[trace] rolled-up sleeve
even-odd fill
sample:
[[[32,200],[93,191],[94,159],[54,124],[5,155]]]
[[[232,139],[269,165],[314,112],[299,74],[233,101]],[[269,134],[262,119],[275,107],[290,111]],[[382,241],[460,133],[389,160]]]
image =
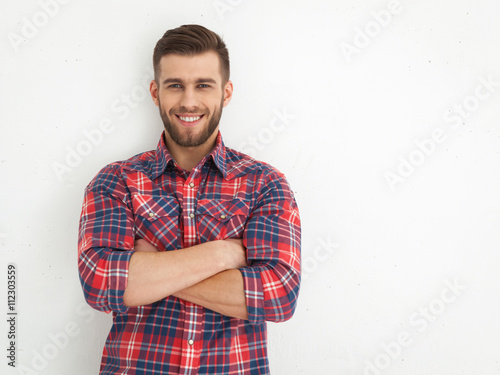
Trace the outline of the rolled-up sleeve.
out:
[[[243,243],[247,250],[247,256],[250,266],[240,269],[243,276],[248,316],[249,321],[255,324],[259,324],[265,321],[278,322],[285,321],[291,318],[295,310],[300,286],[300,260],[301,232],[299,212],[292,192],[284,176],[279,173],[272,173],[266,177],[260,200],[252,211],[247,222],[243,237]]]
[[[86,301],[91,306],[99,311],[124,313],[128,309],[123,300],[123,295],[127,284],[128,270],[130,259],[133,253],[134,241],[134,230],[133,213],[127,203],[126,188],[122,185],[118,174],[114,168],[107,167],[100,172],[86,188],[79,226],[78,257],[79,276]]]

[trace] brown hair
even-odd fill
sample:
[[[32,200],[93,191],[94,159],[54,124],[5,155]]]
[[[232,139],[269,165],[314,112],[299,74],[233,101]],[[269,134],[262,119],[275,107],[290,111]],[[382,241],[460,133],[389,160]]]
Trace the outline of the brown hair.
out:
[[[159,64],[161,59],[164,55],[173,54],[191,56],[203,53],[208,51],[212,51],[216,52],[219,58],[223,86],[229,80],[230,70],[229,56],[228,51],[224,42],[216,33],[200,25],[190,24],[192,25],[183,25],[177,28],[168,30],[157,43],[154,49],[153,58],[153,63],[155,80],[158,81],[160,70]]]

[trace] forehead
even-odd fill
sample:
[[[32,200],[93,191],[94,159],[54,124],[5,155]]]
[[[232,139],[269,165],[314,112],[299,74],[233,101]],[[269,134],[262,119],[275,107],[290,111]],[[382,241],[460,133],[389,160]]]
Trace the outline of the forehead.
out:
[[[174,54],[169,54],[162,57],[159,64],[160,70],[160,80],[175,78],[185,81],[194,81],[199,78],[211,78],[219,82],[222,80],[220,68],[220,62],[217,54],[213,51],[209,51],[204,53],[190,56],[186,56]]]

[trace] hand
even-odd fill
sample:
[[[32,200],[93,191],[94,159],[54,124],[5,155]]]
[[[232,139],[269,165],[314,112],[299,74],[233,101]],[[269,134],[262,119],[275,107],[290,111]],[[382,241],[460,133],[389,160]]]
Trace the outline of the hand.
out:
[[[228,269],[234,269],[248,266],[246,254],[246,250],[241,239],[227,239],[223,241],[225,251],[225,255],[224,255],[228,265]]]
[[[151,244],[147,241],[141,238],[139,238],[135,240],[134,247],[135,251],[155,252],[159,251],[158,250],[155,246]]]

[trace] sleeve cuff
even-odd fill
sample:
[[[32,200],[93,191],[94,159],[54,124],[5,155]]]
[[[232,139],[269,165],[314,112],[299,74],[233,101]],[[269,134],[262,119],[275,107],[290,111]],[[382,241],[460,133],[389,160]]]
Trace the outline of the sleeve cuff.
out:
[[[107,271],[108,275],[108,288],[109,292],[108,297],[108,305],[112,311],[119,313],[125,313],[128,311],[128,307],[124,303],[123,297],[128,279],[128,271],[130,259],[134,251],[114,251],[109,255],[108,262],[108,267]]]
[[[258,268],[252,268],[249,267],[240,269],[240,271],[243,275],[244,287],[246,301],[248,316],[248,320],[253,324],[259,324],[265,322],[264,295],[260,272]]]

